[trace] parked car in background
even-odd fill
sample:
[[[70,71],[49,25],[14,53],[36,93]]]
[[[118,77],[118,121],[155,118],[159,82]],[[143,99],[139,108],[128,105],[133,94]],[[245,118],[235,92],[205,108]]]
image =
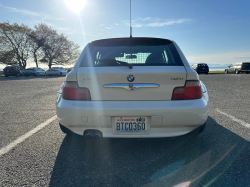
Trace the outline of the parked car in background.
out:
[[[48,76],[56,75],[61,76],[66,75],[67,74],[67,70],[62,67],[54,67],[50,69],[47,71]]]
[[[14,76],[18,77],[24,74],[24,68],[17,66],[8,66],[3,69],[3,70],[5,77]]]
[[[209,68],[207,64],[205,63],[197,63],[199,64],[194,64],[190,67],[198,73],[198,74],[203,73],[208,74],[209,70]]]
[[[68,73],[74,68],[72,67],[70,68],[64,68],[67,70],[67,74]]]
[[[233,73],[237,74],[241,73],[245,73],[249,74],[250,70],[250,62],[237,62],[239,63],[232,64],[225,69],[225,74],[229,73]]]
[[[46,75],[46,71],[41,68],[37,67],[32,67],[25,69],[24,74],[26,77],[31,76],[35,76]]]
[[[69,72],[64,83],[59,90],[57,97],[56,111],[61,129],[63,132],[71,134],[71,132],[89,137],[136,138],[153,138],[178,136],[186,134],[192,131],[196,134],[201,133],[205,128],[208,115],[208,106],[209,100],[207,90],[204,84],[199,79],[198,75],[191,68],[185,57],[176,43],[168,39],[152,38],[113,38],[93,41],[86,46],[71,72]]]

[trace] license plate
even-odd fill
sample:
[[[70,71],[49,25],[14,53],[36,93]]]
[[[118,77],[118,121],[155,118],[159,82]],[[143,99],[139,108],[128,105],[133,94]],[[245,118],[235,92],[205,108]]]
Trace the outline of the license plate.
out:
[[[115,117],[115,124],[114,122],[115,128],[115,132],[118,133],[143,133],[148,132],[148,126],[147,117]]]

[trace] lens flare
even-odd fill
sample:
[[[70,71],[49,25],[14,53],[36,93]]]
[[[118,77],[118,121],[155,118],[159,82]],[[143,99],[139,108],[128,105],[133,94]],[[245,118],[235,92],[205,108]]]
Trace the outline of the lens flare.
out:
[[[69,7],[68,8],[76,12],[80,12],[86,3],[86,1],[84,0],[65,0],[65,4]]]

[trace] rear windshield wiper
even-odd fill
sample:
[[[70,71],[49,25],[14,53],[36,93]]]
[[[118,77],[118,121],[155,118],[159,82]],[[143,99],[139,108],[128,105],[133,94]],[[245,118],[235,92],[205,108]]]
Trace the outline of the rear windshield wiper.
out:
[[[129,69],[132,69],[134,67],[132,65],[126,62],[120,61],[113,59],[100,59],[96,61],[102,62],[108,64],[117,65],[117,64],[121,65],[125,65],[129,67]]]

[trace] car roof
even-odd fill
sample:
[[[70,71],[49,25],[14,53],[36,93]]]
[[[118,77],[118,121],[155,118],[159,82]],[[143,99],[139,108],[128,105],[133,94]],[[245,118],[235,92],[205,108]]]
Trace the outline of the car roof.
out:
[[[172,40],[160,38],[144,37],[131,37],[133,38],[128,37],[126,38],[114,38],[102,39],[89,42],[89,44],[93,45],[94,46],[115,46],[132,45],[130,46],[137,45],[165,45],[169,44],[173,42]]]

